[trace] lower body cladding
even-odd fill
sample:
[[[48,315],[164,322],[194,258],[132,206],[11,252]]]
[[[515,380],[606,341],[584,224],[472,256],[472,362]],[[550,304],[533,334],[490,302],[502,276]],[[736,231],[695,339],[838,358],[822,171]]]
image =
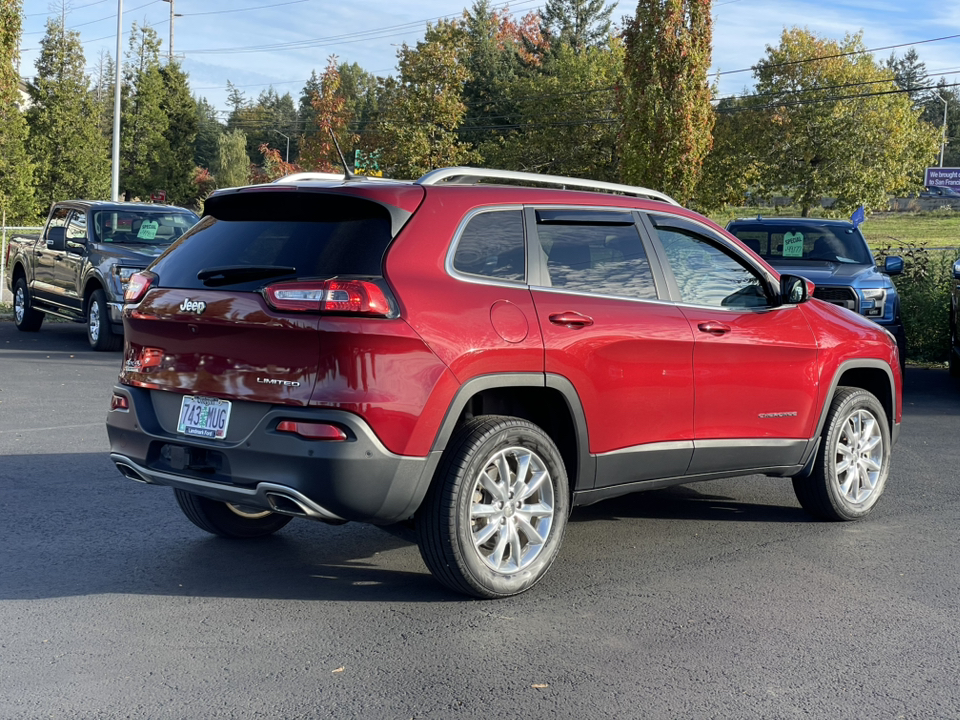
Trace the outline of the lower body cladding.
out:
[[[111,410],[106,421],[112,460],[124,476],[144,483],[168,486],[218,501],[334,523],[352,520],[386,525],[408,519],[418,507],[430,483],[437,457],[420,458],[395,455],[388,451],[360,417],[343,411],[271,405],[233,400],[227,439],[218,441],[186,436],[177,432],[181,394],[116,385],[114,393],[127,398],[128,410]],[[311,439],[276,429],[282,421],[329,424],[342,430],[347,439],[336,441]]]

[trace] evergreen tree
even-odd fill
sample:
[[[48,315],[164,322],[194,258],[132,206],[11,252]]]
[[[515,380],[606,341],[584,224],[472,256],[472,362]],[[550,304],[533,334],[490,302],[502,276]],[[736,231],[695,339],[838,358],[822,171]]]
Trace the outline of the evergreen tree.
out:
[[[169,151],[166,135],[169,123],[164,104],[167,92],[160,61],[160,41],[155,30],[149,27],[139,27],[133,23],[124,70],[124,82],[121,113],[121,142],[120,187],[128,195],[146,200],[153,191],[163,188],[158,184],[165,179],[160,168],[164,157]]]
[[[166,149],[158,158],[157,169],[153,179],[157,187],[166,191],[167,201],[177,204],[185,204],[193,200],[195,193],[193,180],[195,167],[194,158],[194,145],[198,132],[198,120],[195,102],[190,94],[187,76],[177,62],[170,62],[160,70],[165,90],[161,106],[167,118],[167,126],[163,134]]]
[[[224,127],[218,118],[218,113],[214,106],[204,98],[195,100],[195,111],[197,119],[197,133],[194,143],[194,164],[202,168],[211,169],[215,167],[218,159],[218,140],[224,131]]]
[[[546,0],[541,18],[541,26],[543,35],[550,48],[561,44],[570,46],[578,54],[589,47],[598,47],[606,44],[611,30],[611,14],[616,4],[606,6],[606,0]]]
[[[314,129],[316,112],[313,107],[313,98],[321,94],[322,90],[322,82],[315,70],[311,70],[311,75],[305,84],[301,91],[298,107],[298,114],[299,126],[303,135]]]
[[[21,32],[22,15],[21,0],[0,0],[0,212],[5,212],[8,225],[35,223],[37,213],[33,188],[33,167],[26,150],[28,127],[21,110],[21,101],[19,89],[19,76],[16,70],[19,58],[18,48]]]
[[[108,141],[112,142],[114,102],[114,91],[116,72],[116,67],[111,55],[102,49],[93,70],[92,80],[93,86],[91,91],[101,133]]]
[[[51,17],[47,23],[47,28],[36,63],[37,74],[30,88],[32,104],[27,114],[30,131],[29,149],[36,167],[36,194],[41,205],[48,206],[55,201],[73,198],[102,199],[108,195],[110,182],[107,143],[100,131],[97,112],[90,90],[89,77],[84,73],[85,61],[79,33],[64,29],[62,17]]]
[[[930,96],[928,87],[929,81],[925,64],[920,59],[914,48],[910,48],[900,59],[893,52],[886,62],[886,67],[893,72],[897,87],[907,91],[908,96],[915,107],[920,106]]]
[[[621,100],[624,123],[622,176],[627,183],[649,186],[675,196],[681,203],[690,203],[702,174],[702,164],[711,147],[714,118],[707,76],[710,64],[712,24],[710,0],[639,0],[634,18],[630,19],[624,32],[626,52]]]
[[[960,137],[960,96],[952,84],[948,84],[945,78],[941,78],[934,90],[928,90],[920,107],[922,111],[921,118],[937,129],[938,142],[944,143],[943,166],[948,167],[958,167],[960,162],[960,143],[955,143],[954,139]],[[930,165],[938,165],[940,161],[938,148],[936,159],[931,161]],[[944,116],[946,110],[946,127],[944,130]]]

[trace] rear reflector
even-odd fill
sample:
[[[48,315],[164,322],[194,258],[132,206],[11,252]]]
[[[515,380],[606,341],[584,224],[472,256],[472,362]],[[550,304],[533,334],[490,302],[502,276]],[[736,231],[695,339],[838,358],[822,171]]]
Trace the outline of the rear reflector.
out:
[[[323,423],[304,422],[292,421],[283,421],[278,424],[277,429],[280,432],[285,432],[295,434],[308,439],[330,441],[343,441],[347,440],[347,434],[340,428],[334,425]]]
[[[150,272],[142,271],[143,272],[134,273],[127,284],[124,296],[124,303],[136,303],[140,302],[149,289],[157,276]]]
[[[265,299],[274,309],[289,312],[313,312],[382,317],[393,317],[392,306],[385,291],[375,282],[364,280],[354,280],[334,279],[325,281],[298,281],[277,283],[264,288]]]
[[[129,411],[129,403],[127,398],[122,395],[114,394],[112,397],[110,411]]]

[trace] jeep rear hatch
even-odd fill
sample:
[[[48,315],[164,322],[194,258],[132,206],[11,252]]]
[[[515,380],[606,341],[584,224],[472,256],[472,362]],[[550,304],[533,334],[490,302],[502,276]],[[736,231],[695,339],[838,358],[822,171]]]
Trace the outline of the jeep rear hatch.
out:
[[[330,375],[330,348],[340,355],[342,342],[324,342],[327,331],[344,332],[343,320],[354,319],[357,333],[376,335],[398,312],[382,271],[385,250],[412,212],[372,199],[339,192],[268,187],[245,189],[211,197],[203,219],[131,285],[130,305],[124,313],[126,344],[122,383],[203,396],[297,405],[308,404],[319,374]],[[402,194],[403,205],[415,208],[424,191],[415,186],[388,188],[391,200]],[[381,188],[369,188],[372,196]]]

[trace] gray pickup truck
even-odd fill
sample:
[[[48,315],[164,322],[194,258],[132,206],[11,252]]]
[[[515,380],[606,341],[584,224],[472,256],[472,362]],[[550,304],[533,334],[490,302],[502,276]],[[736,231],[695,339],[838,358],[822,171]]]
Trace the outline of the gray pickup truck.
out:
[[[180,207],[137,203],[82,201],[55,202],[39,239],[13,238],[7,249],[7,284],[14,297],[14,320],[19,331],[37,332],[47,314],[86,324],[89,343],[94,350],[119,350],[122,344],[122,323],[120,314],[125,287],[132,274],[145,268],[172,243],[200,219],[195,213]]]

